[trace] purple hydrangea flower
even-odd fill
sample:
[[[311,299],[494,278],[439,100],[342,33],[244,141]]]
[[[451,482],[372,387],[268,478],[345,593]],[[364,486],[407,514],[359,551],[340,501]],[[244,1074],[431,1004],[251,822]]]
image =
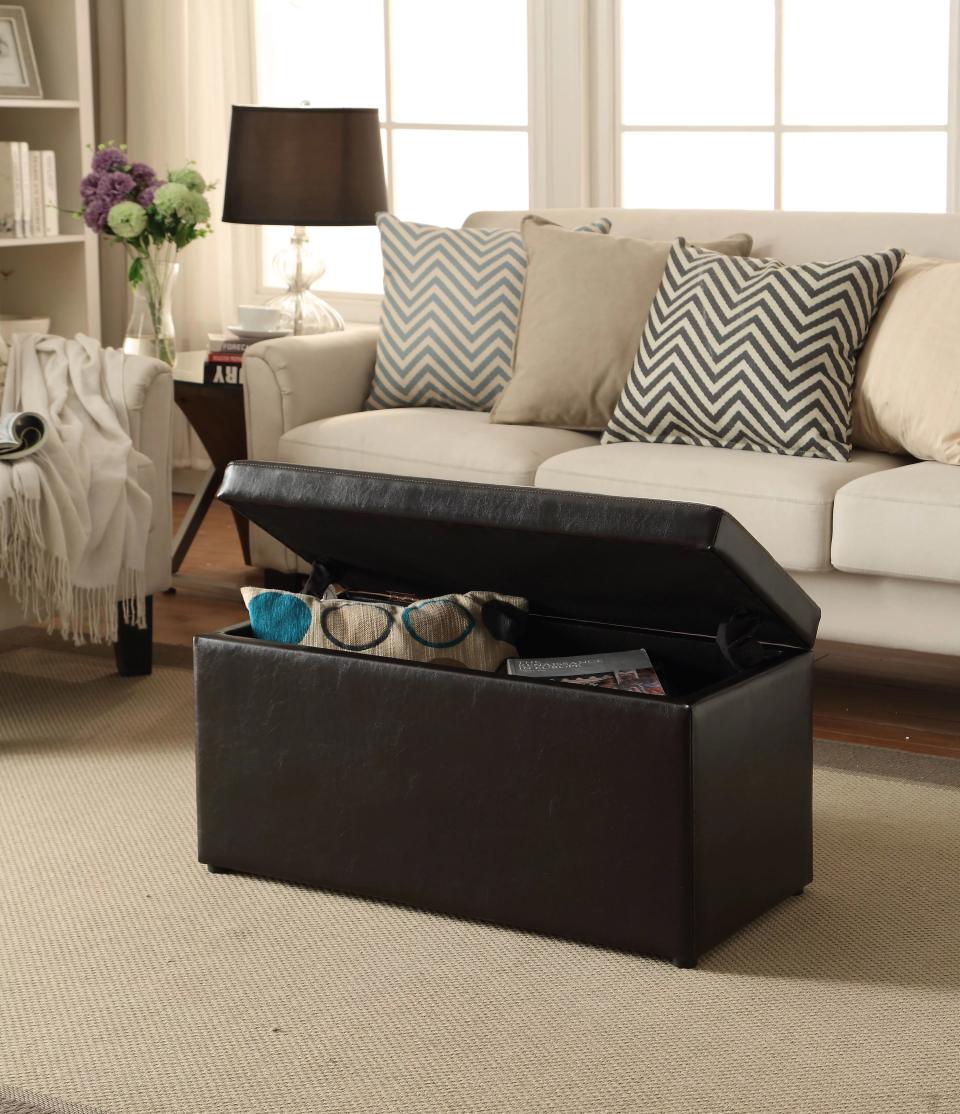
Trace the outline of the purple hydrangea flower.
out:
[[[149,207],[153,202],[156,191],[165,183],[156,180],[140,192],[136,200],[145,209]]]
[[[118,202],[127,198],[129,194],[136,192],[137,184],[131,175],[122,171],[115,171],[102,174],[97,190],[97,199],[104,201],[108,209]]]
[[[158,179],[155,170],[147,164],[140,162],[136,162],[130,165],[128,172],[140,183],[148,186],[153,184]]]
[[[91,172],[82,179],[80,185],[80,194],[84,203],[89,203],[97,194],[101,176],[97,173]]]
[[[84,220],[88,228],[99,234],[103,232],[106,225],[107,217],[112,204],[98,196],[93,198],[86,206],[84,213]]]
[[[100,173],[113,171],[118,167],[127,166],[127,157],[119,147],[109,146],[95,152],[91,165],[94,172]]]

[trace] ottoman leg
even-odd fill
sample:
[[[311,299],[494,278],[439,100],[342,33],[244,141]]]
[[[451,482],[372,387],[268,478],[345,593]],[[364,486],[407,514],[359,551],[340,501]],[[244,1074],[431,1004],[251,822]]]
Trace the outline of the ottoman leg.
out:
[[[697,957],[680,956],[671,958],[670,962],[679,969],[692,969],[697,967],[698,961]]]
[[[213,864],[207,864],[207,871],[212,874],[225,874],[230,873],[230,869],[217,866]]]

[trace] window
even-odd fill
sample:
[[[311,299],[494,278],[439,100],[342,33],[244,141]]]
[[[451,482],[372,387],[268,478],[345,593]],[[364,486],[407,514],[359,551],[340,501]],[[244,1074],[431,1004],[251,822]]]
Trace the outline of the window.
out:
[[[952,206],[948,193],[948,133],[958,123],[949,117],[950,0],[690,0],[620,0],[620,204],[639,207],[710,207],[880,211],[943,211]]]
[[[379,107],[391,210],[403,218],[437,224],[459,225],[472,210],[483,208],[523,208],[529,206],[527,0],[315,0],[255,0],[257,103]],[[379,244],[376,228],[322,228],[311,234],[328,267],[318,289],[376,294],[382,289]],[[262,235],[261,283],[276,286],[272,257],[289,240],[290,229],[264,228]]]
[[[570,0],[250,0],[255,14],[255,76],[259,103],[379,106],[391,207],[402,218],[456,226],[474,209],[599,205],[625,206],[939,212],[960,208],[960,71],[950,75],[950,46],[960,58],[959,0]],[[312,234],[328,268],[318,287],[332,294],[377,294],[382,286],[377,230],[324,228]],[[262,231],[257,284],[273,287],[272,257],[288,238],[287,229]],[[349,314],[376,311],[355,301],[342,307]]]

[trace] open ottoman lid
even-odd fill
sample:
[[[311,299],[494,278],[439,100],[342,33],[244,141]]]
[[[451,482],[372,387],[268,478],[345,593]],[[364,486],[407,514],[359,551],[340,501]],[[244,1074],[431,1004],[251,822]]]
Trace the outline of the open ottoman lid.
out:
[[[719,508],[695,504],[604,496],[540,489],[391,476],[243,460],[229,465],[218,497],[309,562],[319,561],[357,587],[392,587],[429,595],[485,589],[525,597],[537,613],[643,628],[715,636],[719,626],[737,612],[749,612],[760,620],[757,636],[765,642],[812,646],[821,614],[818,607],[770,555],[735,519]]]

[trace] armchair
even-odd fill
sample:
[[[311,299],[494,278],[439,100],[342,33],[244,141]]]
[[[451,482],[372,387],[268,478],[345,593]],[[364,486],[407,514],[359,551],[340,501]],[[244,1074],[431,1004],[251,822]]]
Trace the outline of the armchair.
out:
[[[152,656],[152,595],[169,587],[171,582],[171,417],[173,398],[173,382],[170,368],[159,360],[130,356],[125,363],[124,395],[127,407],[133,444],[149,459],[140,480],[152,496],[152,513],[146,560],[147,629],[141,630],[121,623],[115,648],[118,671],[121,675],[141,675],[151,672]],[[20,626],[28,621],[4,584],[0,581],[0,630]]]

